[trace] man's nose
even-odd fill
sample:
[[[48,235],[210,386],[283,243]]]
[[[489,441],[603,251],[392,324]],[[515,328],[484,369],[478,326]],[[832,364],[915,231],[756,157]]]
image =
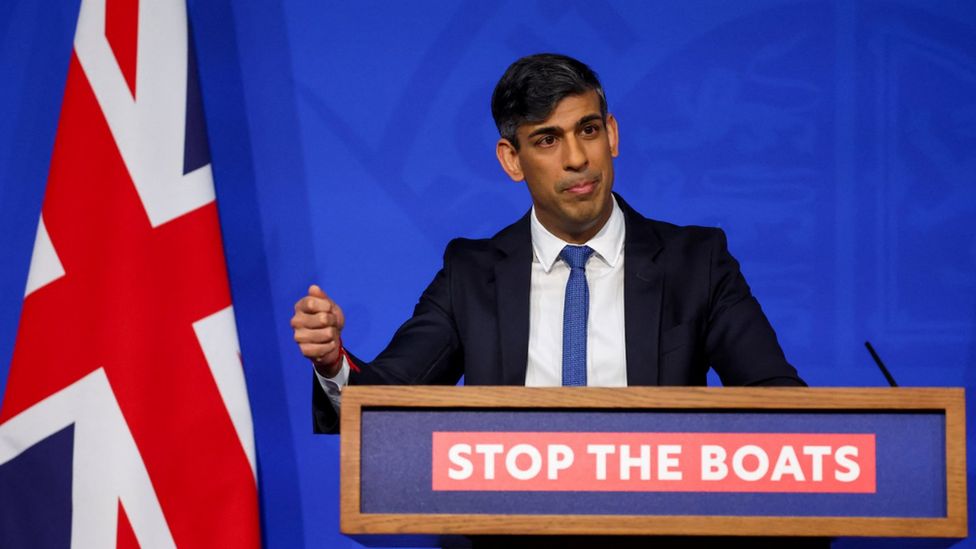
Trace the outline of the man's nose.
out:
[[[579,139],[574,136],[570,136],[565,140],[564,155],[564,169],[567,171],[578,172],[586,169],[588,165],[588,159],[583,145]]]

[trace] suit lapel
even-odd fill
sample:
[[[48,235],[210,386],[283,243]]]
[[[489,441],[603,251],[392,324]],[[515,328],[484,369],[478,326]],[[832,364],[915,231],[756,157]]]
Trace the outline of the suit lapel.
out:
[[[532,258],[531,236],[529,225],[529,217],[527,213],[522,219],[500,232],[494,239],[503,257],[494,265],[498,327],[500,336],[502,371],[502,383],[506,385],[525,385],[528,349],[530,306],[529,294],[530,290]]]
[[[624,275],[625,335],[628,386],[658,385],[658,369],[660,321],[663,290],[663,277],[658,266],[653,261],[662,248],[661,240],[644,218],[617,196],[618,203],[624,213],[626,224]]]

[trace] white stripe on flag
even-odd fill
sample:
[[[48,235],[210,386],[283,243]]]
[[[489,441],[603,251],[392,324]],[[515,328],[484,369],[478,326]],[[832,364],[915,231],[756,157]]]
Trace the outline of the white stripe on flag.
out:
[[[256,477],[256,464],[252,420],[240,353],[238,336],[234,317],[233,306],[229,307],[193,323],[193,328],[243,449],[251,466],[252,474]]]
[[[42,216],[38,225],[28,277],[25,297],[44,286],[63,276],[65,271],[51,240]]]

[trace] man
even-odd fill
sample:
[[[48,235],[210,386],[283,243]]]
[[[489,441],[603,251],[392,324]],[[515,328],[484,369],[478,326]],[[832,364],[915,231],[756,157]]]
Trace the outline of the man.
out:
[[[299,348],[314,364],[313,405],[316,432],[336,430],[338,404],[344,384],[455,384],[463,374],[469,385],[705,385],[707,368],[714,367],[725,385],[805,385],[785,358],[774,333],[727,248],[724,234],[718,229],[682,227],[642,217],[613,192],[613,158],[618,157],[618,128],[596,75],[583,63],[562,55],[540,54],[518,59],[500,79],[492,96],[492,112],[500,134],[495,153],[503,170],[515,181],[526,181],[533,207],[523,218],[487,240],[455,239],[446,248],[443,267],[422,295],[412,317],[397,331],[387,348],[369,364],[344,351],[340,337],[345,321],[341,308],[315,285],[297,304],[291,322]]]

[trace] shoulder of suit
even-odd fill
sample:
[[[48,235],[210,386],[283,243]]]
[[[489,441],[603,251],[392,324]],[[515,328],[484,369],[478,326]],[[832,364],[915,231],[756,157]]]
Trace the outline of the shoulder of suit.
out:
[[[638,215],[628,219],[628,230],[638,232],[650,232],[655,234],[666,248],[669,243],[682,242],[706,242],[716,240],[725,240],[724,231],[719,228],[694,225],[679,225],[665,221],[643,217]]]
[[[619,195],[615,195],[617,202],[624,214],[628,232],[628,239],[634,239],[648,241],[658,240],[666,247],[669,242],[693,241],[691,242],[720,238],[724,239],[724,234],[721,230],[716,228],[692,225],[680,225],[660,220],[645,217],[638,211],[631,206]]]
[[[679,225],[663,221],[647,219],[654,229],[665,241],[677,238],[706,239],[716,238],[724,235],[724,231],[720,228],[694,225]]]
[[[489,264],[496,261],[503,255],[498,248],[493,239],[454,238],[448,244],[444,253],[444,264],[451,264],[457,267],[467,264],[472,266]]]
[[[468,261],[476,263],[493,262],[513,253],[518,258],[526,254],[531,258],[531,237],[529,231],[528,213],[513,224],[506,227],[490,238],[473,239],[469,238],[456,238],[450,241],[446,247],[444,257],[445,261]]]
[[[475,239],[458,237],[453,239],[448,243],[445,251],[445,255],[453,255],[471,253],[486,252],[494,250],[496,247],[492,239],[488,238]]]

